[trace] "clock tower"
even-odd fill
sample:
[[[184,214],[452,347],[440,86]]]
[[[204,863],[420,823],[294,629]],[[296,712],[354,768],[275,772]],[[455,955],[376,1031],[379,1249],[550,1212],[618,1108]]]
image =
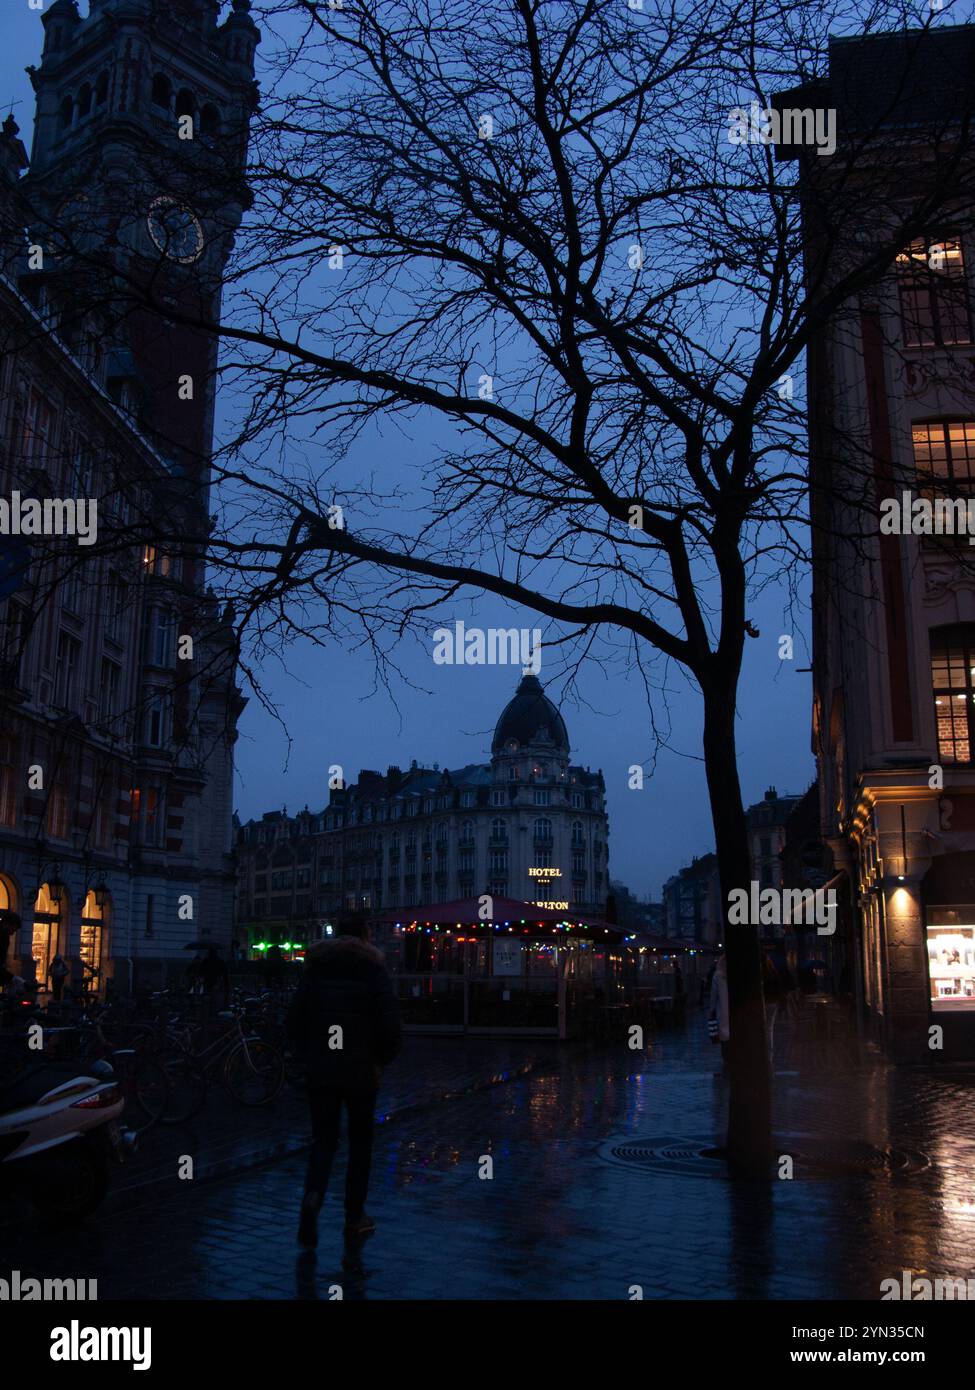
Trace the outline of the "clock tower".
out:
[[[42,16],[45,37],[41,64],[29,70],[38,101],[29,175],[22,182],[29,210],[31,242],[44,250],[38,280],[45,303],[63,338],[91,364],[97,376],[186,485],[197,490],[197,514],[203,524],[212,440],[217,339],[198,324],[218,320],[225,264],[249,197],[244,178],[249,121],[258,101],[253,62],[260,35],[245,0],[89,0],[87,16],[80,15],[77,0],[56,0]]]

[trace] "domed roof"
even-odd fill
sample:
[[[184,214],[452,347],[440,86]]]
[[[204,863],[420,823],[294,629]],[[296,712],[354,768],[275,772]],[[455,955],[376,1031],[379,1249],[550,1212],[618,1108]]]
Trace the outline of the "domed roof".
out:
[[[556,706],[545,696],[542,685],[535,675],[525,675],[521,681],[514,697],[503,711],[497,724],[492,743],[492,753],[502,752],[510,741],[514,741],[521,747],[541,743],[550,744],[554,750],[569,753],[569,740],[565,724]]]

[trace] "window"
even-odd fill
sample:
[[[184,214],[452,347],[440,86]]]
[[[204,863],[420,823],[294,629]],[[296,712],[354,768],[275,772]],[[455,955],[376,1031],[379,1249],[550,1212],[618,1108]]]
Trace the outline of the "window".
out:
[[[63,577],[61,587],[63,608],[76,617],[83,617],[85,613],[85,593],[79,561],[71,561]]]
[[[573,821],[571,828],[571,842],[573,846],[584,846],[584,834],[583,825],[581,821]]]
[[[162,748],[166,744],[168,737],[168,703],[165,695],[159,693],[151,696],[146,704],[145,725],[145,742],[149,747]]]
[[[101,722],[111,723],[118,711],[119,705],[119,695],[121,679],[121,668],[113,661],[103,659],[101,663],[101,674],[99,696],[99,718]]]
[[[975,627],[969,626],[934,629],[931,634],[932,679],[939,760],[948,763],[971,763],[972,759],[975,688],[973,669],[975,662]]]
[[[534,791],[534,805],[542,807],[548,807],[551,803],[551,794],[549,790],[536,788]]]
[[[503,807],[506,803],[507,798],[506,793],[502,790],[494,790],[492,793],[492,807]]]
[[[461,822],[460,830],[459,843],[462,845],[473,841],[474,837],[474,822],[468,818]]]
[[[200,125],[201,133],[209,137],[214,137],[219,134],[220,124],[220,117],[216,107],[209,103],[203,106],[200,116]]]
[[[896,258],[904,340],[907,347],[946,346],[971,343],[968,291],[961,240],[956,235],[939,239],[917,238]]]
[[[156,74],[153,80],[151,101],[153,105],[169,110],[172,98],[172,86],[168,77],[163,74]]]
[[[185,88],[180,90],[177,96],[175,106],[175,113],[178,118],[184,116],[194,116],[196,107],[194,97],[192,92]]]
[[[552,841],[552,823],[550,819],[546,818],[540,818],[535,820],[534,825],[534,841],[537,843],[548,843]]]
[[[146,790],[144,804],[145,808],[144,819],[144,844],[155,847],[159,845],[163,827],[162,804],[162,796],[159,789],[153,787]]]
[[[54,703],[64,709],[72,709],[75,697],[80,655],[80,643],[68,634],[61,633],[58,639],[55,678]]]
[[[464,791],[461,795],[461,803],[462,808],[473,808],[476,804],[476,793],[473,791]]]
[[[90,85],[86,83],[81,87],[78,97],[78,113],[79,119],[86,117],[90,114],[92,105],[92,89]]]
[[[67,789],[63,785],[55,784],[50,793],[47,810],[47,828],[50,838],[60,840],[67,840],[69,836],[69,801]]]
[[[96,106],[101,106],[107,101],[109,85],[109,74],[106,72],[100,75],[97,82],[95,92],[95,100]]]
[[[489,856],[489,869],[491,873],[507,874],[508,868],[508,854],[506,849],[491,849]]]
[[[39,467],[44,467],[48,462],[52,445],[54,430],[54,412],[45,399],[36,390],[30,390],[24,416],[23,429],[23,452],[25,461]]]
[[[581,792],[573,791],[571,794],[571,805],[573,809],[582,809],[583,805],[583,796]]]
[[[0,825],[9,827],[16,824],[17,814],[17,797],[18,789],[16,745],[13,739],[7,736],[0,738]]]
[[[930,498],[975,493],[975,420],[962,420],[919,424],[912,427],[914,460],[919,485],[924,495]]]
[[[74,102],[72,96],[68,95],[62,99],[59,109],[59,126],[62,130],[66,129],[72,124],[74,112]]]
[[[105,586],[102,619],[103,630],[105,635],[109,640],[117,642],[120,638],[122,624],[121,621],[124,603],[124,589],[116,576],[111,576]]]
[[[508,834],[506,821],[502,818],[494,818],[491,823],[491,838],[494,840],[507,842]]]

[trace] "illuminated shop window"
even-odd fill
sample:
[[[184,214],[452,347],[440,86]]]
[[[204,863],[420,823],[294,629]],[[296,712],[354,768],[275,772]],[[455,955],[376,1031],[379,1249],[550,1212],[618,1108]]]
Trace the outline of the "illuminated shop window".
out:
[[[926,931],[931,1005],[934,1011],[951,1010],[975,1010],[975,905],[948,908],[929,907]]]

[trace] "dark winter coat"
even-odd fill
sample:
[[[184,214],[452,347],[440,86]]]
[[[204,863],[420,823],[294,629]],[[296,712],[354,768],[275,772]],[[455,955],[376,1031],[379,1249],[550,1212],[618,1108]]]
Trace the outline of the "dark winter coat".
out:
[[[357,1090],[375,1090],[379,1080],[379,1069],[394,1059],[401,1046],[401,1028],[398,1003],[380,953],[371,945],[354,937],[338,936],[312,946],[307,953],[303,975],[287,1019],[287,1033],[306,1064],[309,1085],[328,1085]]]

